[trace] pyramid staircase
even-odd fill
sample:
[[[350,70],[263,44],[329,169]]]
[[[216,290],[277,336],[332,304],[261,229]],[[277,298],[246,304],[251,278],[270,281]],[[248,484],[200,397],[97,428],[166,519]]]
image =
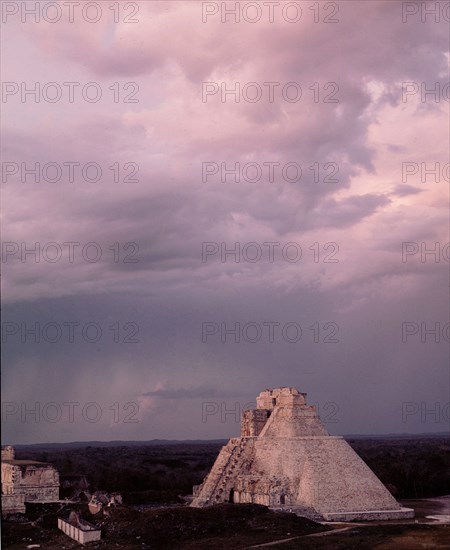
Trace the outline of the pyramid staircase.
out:
[[[201,507],[206,505],[217,504],[229,501],[230,496],[230,492],[234,485],[237,476],[251,465],[250,458],[253,442],[253,438],[232,438],[228,443],[221,451],[209,474],[198,488],[194,499],[192,505]]]

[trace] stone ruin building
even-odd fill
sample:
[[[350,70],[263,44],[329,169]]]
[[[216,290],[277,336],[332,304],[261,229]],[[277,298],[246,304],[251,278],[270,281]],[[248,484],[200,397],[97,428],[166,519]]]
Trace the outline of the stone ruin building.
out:
[[[2,515],[17,513],[25,513],[25,502],[55,502],[59,500],[59,475],[57,470],[49,463],[27,460],[15,460],[14,447],[8,446],[1,450],[1,478],[2,500]]]
[[[114,507],[123,503],[122,497],[120,493],[113,493],[109,494],[104,491],[95,491],[92,495],[88,505],[89,510],[92,515],[99,513],[102,509],[107,508]]]
[[[89,482],[86,475],[82,474],[65,474],[60,476],[60,499],[77,500],[85,502],[89,501],[91,497]]]
[[[328,521],[369,520],[409,518],[414,516],[414,511],[401,506],[372,471],[341,436],[330,436],[320,420],[315,407],[306,404],[306,395],[291,387],[284,387],[261,392],[257,399],[257,409],[244,411],[241,426],[241,436],[230,440],[221,450],[210,472],[201,485],[195,486],[191,507],[204,507],[225,502],[262,504],[273,509],[289,511],[315,519],[324,519]]]

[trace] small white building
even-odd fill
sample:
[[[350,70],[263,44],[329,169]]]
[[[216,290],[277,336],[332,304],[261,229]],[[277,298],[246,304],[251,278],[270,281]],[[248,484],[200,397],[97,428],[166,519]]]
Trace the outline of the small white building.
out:
[[[101,539],[101,530],[95,526],[86,521],[81,519],[75,512],[72,512],[67,520],[58,517],[58,528],[64,532],[68,536],[79,543],[84,544],[94,541],[97,541]]]

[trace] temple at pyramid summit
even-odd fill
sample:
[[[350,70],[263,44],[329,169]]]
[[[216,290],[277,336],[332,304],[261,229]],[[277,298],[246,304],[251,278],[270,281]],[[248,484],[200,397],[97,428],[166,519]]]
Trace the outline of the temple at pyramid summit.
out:
[[[200,486],[194,486],[192,507],[204,507],[227,502],[261,504],[273,509],[289,511],[315,519],[330,521],[375,520],[410,518],[415,515],[412,509],[402,507],[372,471],[341,436],[330,436],[321,421],[314,406],[306,405],[306,395],[291,386],[262,391],[256,399],[257,409],[244,411],[241,424],[241,436],[230,440],[221,450],[210,472]]]

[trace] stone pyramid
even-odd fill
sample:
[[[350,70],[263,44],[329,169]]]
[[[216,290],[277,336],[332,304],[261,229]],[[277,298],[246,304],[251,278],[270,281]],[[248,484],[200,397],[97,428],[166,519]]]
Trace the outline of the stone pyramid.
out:
[[[329,435],[319,418],[315,407],[306,404],[306,395],[289,386],[261,392],[257,399],[257,409],[243,412],[240,437],[231,439],[221,450],[210,472],[201,485],[194,487],[194,495],[191,506],[203,507],[226,502],[262,504],[273,509],[289,510],[312,518],[331,521],[368,520],[410,518],[415,515],[412,509],[402,508],[378,478],[342,437]]]

